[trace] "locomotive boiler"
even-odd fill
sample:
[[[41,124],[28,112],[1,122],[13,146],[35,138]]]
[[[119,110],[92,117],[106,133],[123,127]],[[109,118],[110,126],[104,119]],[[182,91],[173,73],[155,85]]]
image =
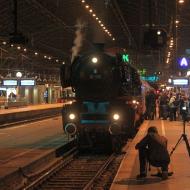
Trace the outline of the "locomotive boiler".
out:
[[[75,101],[70,105],[63,106],[62,116],[63,120],[63,128],[66,133],[70,135],[75,135],[78,141],[78,145],[80,149],[94,149],[99,148],[112,151],[118,149],[122,143],[122,140],[134,134],[136,125],[140,122],[141,112],[140,104],[141,98],[141,81],[136,69],[129,64],[123,62],[120,55],[113,56],[104,52],[102,48],[97,48],[76,57],[70,66],[63,65],[61,72],[61,77],[62,87],[66,87],[71,86],[73,91],[75,94]]]

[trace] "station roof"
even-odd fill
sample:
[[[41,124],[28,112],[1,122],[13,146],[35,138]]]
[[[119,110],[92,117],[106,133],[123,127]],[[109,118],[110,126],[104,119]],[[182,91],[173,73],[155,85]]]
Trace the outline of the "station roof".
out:
[[[185,0],[184,5],[180,5],[178,1],[158,0],[103,0],[45,0],[1,0],[0,7],[0,31],[1,63],[1,72],[3,76],[7,70],[16,69],[14,70],[22,69],[26,71],[26,75],[31,75],[32,71],[34,75],[49,75],[56,76],[59,66],[64,62],[69,62],[72,55],[72,48],[75,44],[76,35],[79,35],[75,32],[81,30],[81,35],[77,36],[83,39],[79,45],[83,51],[92,46],[93,42],[98,42],[103,39],[106,45],[106,48],[117,47],[135,52],[135,55],[141,55],[145,61],[140,63],[142,66],[148,62],[158,65],[155,61],[160,56],[161,67],[165,64],[167,47],[160,51],[155,51],[144,49],[143,42],[144,32],[147,31],[150,25],[157,28],[162,28],[167,31],[168,38],[174,37],[174,42],[176,37],[175,22],[177,18],[180,22],[178,25],[178,48],[180,53],[185,51],[190,43],[190,39],[188,35],[190,32],[190,4],[189,0]],[[8,42],[15,32],[20,33],[28,39],[27,43],[18,45]],[[17,5],[17,14],[14,14],[16,3]],[[5,72],[2,72],[3,68]]]

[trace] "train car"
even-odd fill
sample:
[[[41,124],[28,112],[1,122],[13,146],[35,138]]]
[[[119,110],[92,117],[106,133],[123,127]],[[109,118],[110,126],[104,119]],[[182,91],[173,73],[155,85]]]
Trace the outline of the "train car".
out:
[[[141,119],[142,110],[140,105],[142,101],[141,92],[141,84],[140,77],[136,69],[129,64],[123,62],[119,55],[115,56],[112,56],[97,48],[93,50],[76,57],[70,66],[63,65],[61,71],[61,77],[62,87],[66,87],[71,86],[76,98],[73,104],[65,106],[64,105],[62,114],[63,122],[63,128],[66,133],[70,135],[75,135],[78,140],[78,145],[80,149],[92,149],[100,148],[106,150],[114,150],[118,149],[122,143],[122,140],[134,134],[135,128]]]

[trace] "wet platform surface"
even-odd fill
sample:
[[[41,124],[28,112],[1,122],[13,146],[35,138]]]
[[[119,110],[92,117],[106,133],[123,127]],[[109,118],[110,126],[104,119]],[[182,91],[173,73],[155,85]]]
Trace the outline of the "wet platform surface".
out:
[[[158,129],[160,134],[165,135],[168,139],[168,149],[170,153],[173,148],[183,133],[183,121],[178,121],[156,120],[150,121],[145,121],[141,127],[138,133],[131,143],[131,144],[121,164],[117,174],[111,186],[110,190],[171,190],[190,190],[190,159],[187,148],[186,149],[186,144],[184,140],[180,141],[180,142],[174,151],[171,157],[171,163],[168,170],[175,172],[172,176],[170,176],[168,180],[161,180],[161,178],[152,176],[152,174],[158,173],[156,169],[157,168],[151,167],[151,171],[148,171],[148,175],[146,179],[140,181],[136,179],[136,175],[139,174],[139,169],[138,152],[135,148],[136,143],[143,137],[144,137],[146,133],[149,126],[156,126]],[[186,131],[187,137],[190,143],[190,124],[186,122]]]

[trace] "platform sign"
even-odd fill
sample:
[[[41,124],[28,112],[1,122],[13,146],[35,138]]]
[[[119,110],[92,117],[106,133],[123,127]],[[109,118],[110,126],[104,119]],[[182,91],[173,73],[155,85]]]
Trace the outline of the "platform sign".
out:
[[[189,64],[188,59],[184,57],[183,57],[179,60],[179,64],[180,68],[188,68]]]
[[[21,80],[20,83],[21,86],[35,86],[35,80],[29,79],[23,79],[25,80]]]
[[[140,77],[141,79],[142,80],[150,82],[155,82],[159,80],[159,77],[154,75],[152,76],[142,76]]]
[[[3,86],[17,86],[18,85],[18,81],[16,80],[15,80],[11,79],[13,80],[9,79],[11,80],[7,79],[5,80],[3,80]]]
[[[186,78],[181,78],[177,79],[173,79],[173,85],[177,85],[186,86],[189,84],[189,80]]]
[[[129,55],[127,54],[122,54],[122,61],[126,63],[129,63]]]

